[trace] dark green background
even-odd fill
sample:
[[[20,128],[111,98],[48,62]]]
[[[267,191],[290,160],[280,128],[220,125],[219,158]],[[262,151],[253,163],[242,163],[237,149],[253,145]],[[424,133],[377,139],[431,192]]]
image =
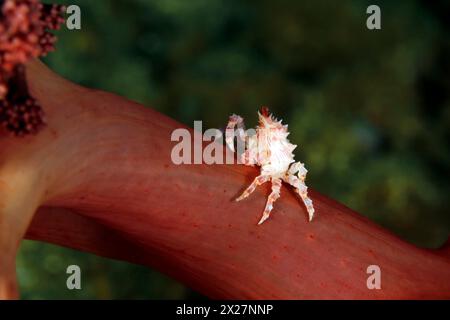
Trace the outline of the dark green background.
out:
[[[304,1],[168,0],[82,0],[61,3],[79,4],[82,10],[82,31],[59,31],[58,50],[45,59],[52,68],[69,79],[87,86],[114,92],[155,108],[188,125],[195,120],[204,120],[204,127],[224,127],[229,114],[238,113],[246,117],[250,125],[255,125],[257,107],[267,105],[290,126],[292,142],[301,145],[296,151],[297,158],[306,163],[309,170],[308,185],[358,211],[407,240],[422,246],[437,247],[449,234],[450,217],[448,211],[450,148],[450,48],[449,1],[335,1],[313,0]],[[24,241],[18,263],[23,298],[170,298],[199,297],[194,292],[152,270],[39,243]],[[77,263],[83,270],[83,291],[70,291],[65,288],[66,266]],[[366,7],[376,3],[382,7],[382,31],[369,31],[366,27]]]

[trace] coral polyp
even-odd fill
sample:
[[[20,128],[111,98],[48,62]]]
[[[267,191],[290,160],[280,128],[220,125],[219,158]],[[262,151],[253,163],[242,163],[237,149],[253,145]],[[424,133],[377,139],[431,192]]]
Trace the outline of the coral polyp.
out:
[[[36,133],[45,125],[44,113],[40,105],[30,94],[27,86],[24,66],[29,60],[45,55],[54,50],[56,38],[50,31],[58,29],[64,21],[63,15],[64,7],[60,5],[51,5],[43,4],[36,0],[5,0],[0,2],[0,125],[9,132],[16,136],[22,136]]]

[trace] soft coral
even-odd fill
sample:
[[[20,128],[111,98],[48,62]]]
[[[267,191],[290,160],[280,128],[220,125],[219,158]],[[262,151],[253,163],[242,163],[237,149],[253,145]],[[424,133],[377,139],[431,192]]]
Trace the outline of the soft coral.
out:
[[[48,31],[58,29],[63,20],[62,14],[64,7],[59,5],[43,5],[37,0],[6,0],[0,2],[1,7],[0,14],[0,125],[8,131],[17,136],[22,136],[38,132],[45,123],[43,110],[34,98],[29,94],[23,66],[29,60],[44,55],[53,50],[57,38]]]

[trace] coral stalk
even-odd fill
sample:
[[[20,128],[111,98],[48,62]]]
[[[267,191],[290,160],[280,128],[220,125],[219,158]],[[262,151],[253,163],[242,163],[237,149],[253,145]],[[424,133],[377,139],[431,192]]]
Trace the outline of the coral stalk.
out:
[[[183,125],[153,110],[111,94],[80,87],[57,76],[36,60],[27,67],[27,77],[30,91],[47,110],[48,126],[38,135],[17,139],[5,136],[0,137],[0,258],[0,295],[4,298],[18,297],[14,285],[14,258],[22,237],[45,241],[113,258],[151,266],[177,279],[207,296],[215,298],[286,299],[347,299],[450,298],[450,255],[447,250],[424,250],[407,243],[344,206],[314,191],[310,193],[318,214],[313,223],[308,223],[304,210],[295,194],[284,187],[280,191],[286,195],[277,203],[277,214],[267,223],[257,226],[264,199],[271,190],[260,188],[244,204],[232,201],[257,173],[257,169],[238,165],[173,165],[170,155],[174,143],[169,139],[173,130]],[[368,265],[378,265],[382,272],[381,290],[369,290],[366,286]]]

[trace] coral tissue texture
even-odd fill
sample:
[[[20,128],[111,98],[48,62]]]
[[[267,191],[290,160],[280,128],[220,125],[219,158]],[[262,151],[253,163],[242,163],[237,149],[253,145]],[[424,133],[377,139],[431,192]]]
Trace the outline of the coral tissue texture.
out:
[[[49,32],[57,29],[64,20],[62,16],[65,7],[58,5],[45,5],[36,0],[6,0],[0,2],[1,9],[0,14],[0,125],[10,133],[17,136],[37,133],[45,124],[44,112],[39,104],[29,93],[25,79],[24,64],[31,59],[45,55],[54,49],[56,37]]]

